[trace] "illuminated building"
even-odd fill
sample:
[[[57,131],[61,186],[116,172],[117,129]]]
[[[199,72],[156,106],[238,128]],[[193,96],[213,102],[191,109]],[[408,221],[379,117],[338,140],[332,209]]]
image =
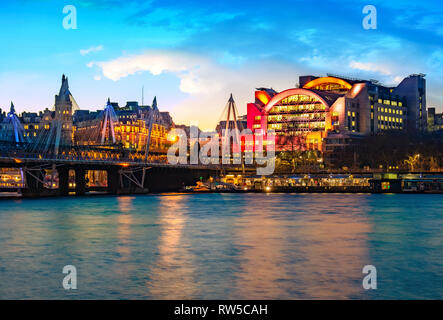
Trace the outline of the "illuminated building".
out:
[[[55,96],[55,108],[53,120],[53,125],[57,125],[62,127],[59,134],[57,131],[57,135],[60,135],[60,145],[72,145],[73,119],[73,107],[76,106],[78,107],[72,95],[69,90],[68,79],[64,74],[62,77],[62,83],[59,94]]]
[[[115,115],[114,131],[115,139],[109,143],[109,141],[104,142],[100,138],[103,111],[80,110],[69,89],[68,78],[63,75],[59,94],[55,96],[54,108],[38,112],[24,112],[19,116],[15,115],[14,109],[11,104],[11,112],[7,113],[0,110],[0,140],[13,141],[11,137],[14,133],[13,128],[17,127],[12,125],[11,119],[16,119],[20,125],[19,142],[24,141],[49,145],[89,145],[93,146],[104,145],[110,148],[122,148],[144,153],[149,137],[149,128],[152,123],[149,152],[154,158],[158,154],[165,155],[170,144],[167,138],[167,134],[175,125],[169,112],[160,112],[157,106],[157,98],[153,100],[152,106],[144,106],[135,101],[128,101],[124,107],[120,107],[114,102],[109,102]]]
[[[281,92],[266,88],[258,88],[255,93],[255,102],[247,104],[247,125],[252,131],[261,130],[265,131],[273,129],[276,133],[276,151],[305,150],[316,150],[324,152],[332,152],[336,149],[350,144],[354,139],[379,132],[393,130],[423,130],[426,126],[426,98],[424,74],[407,76],[397,87],[384,86],[373,80],[364,80],[352,79],[329,75],[325,77],[301,76],[299,80],[299,87],[285,90]]]
[[[0,168],[0,189],[14,189],[23,188],[24,184],[21,170],[16,168]]]
[[[149,135],[149,125],[148,120],[151,112],[159,111],[155,97],[152,106],[140,106],[137,102],[131,101],[127,102],[124,107],[119,107],[117,103],[109,102],[115,112],[116,117],[114,125],[115,142],[110,143],[122,146],[123,148],[141,152],[145,151]],[[98,136],[102,128],[100,128],[100,121],[96,121],[101,117],[100,113],[92,112],[89,114],[83,110],[79,110],[74,115],[75,123],[74,138],[75,144],[86,145],[96,144],[98,140]],[[159,116],[153,121],[152,126],[151,138],[149,152],[152,153],[166,153],[170,143],[167,141],[167,135],[170,129],[174,124],[168,112],[158,112]]]

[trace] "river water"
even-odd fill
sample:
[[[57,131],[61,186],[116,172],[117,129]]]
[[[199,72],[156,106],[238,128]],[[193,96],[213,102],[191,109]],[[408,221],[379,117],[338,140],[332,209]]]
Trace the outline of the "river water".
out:
[[[365,194],[169,194],[113,197],[109,196],[0,201],[0,299],[419,299],[443,299],[443,195]],[[377,271],[377,290],[365,290],[362,285],[364,265],[374,265]],[[77,290],[65,290],[62,285],[64,265],[74,265],[77,272]]]

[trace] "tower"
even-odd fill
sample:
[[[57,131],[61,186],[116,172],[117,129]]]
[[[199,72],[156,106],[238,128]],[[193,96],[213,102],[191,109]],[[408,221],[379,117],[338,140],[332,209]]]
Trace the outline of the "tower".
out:
[[[56,145],[72,145],[73,107],[73,101],[72,96],[69,90],[68,79],[63,73],[61,87],[58,95],[55,96],[55,113],[54,122],[58,129],[56,135]]]

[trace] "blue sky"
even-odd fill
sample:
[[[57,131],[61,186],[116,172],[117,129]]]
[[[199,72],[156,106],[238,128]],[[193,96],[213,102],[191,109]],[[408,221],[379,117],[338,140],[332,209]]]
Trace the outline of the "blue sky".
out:
[[[361,78],[377,79],[386,84],[394,84],[407,75],[415,73],[427,73],[428,105],[443,109],[443,4],[439,1],[340,1],[336,0],[316,1],[230,1],[153,0],[149,1],[80,0],[76,1],[23,0],[10,3],[1,2],[0,11],[0,22],[2,38],[0,56],[0,106],[4,111],[13,100],[18,111],[43,109],[52,106],[63,72],[69,77],[71,91],[82,109],[102,108],[108,96],[123,105],[127,100],[141,100],[141,87],[145,87],[145,103],[150,103],[156,94],[160,109],[170,111],[177,123],[198,122],[203,129],[212,128],[219,119],[230,93],[234,94],[240,112],[246,112],[246,103],[253,101],[254,88],[262,86],[283,90],[296,85],[299,75],[332,73]],[[366,30],[362,28],[363,6],[371,4],[377,8],[377,30]],[[63,6],[73,4],[77,10],[77,30],[63,29]]]

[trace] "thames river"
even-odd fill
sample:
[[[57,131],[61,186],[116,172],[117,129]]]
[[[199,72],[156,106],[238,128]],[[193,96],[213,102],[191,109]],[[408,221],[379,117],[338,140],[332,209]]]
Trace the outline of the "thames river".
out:
[[[113,197],[109,196],[0,201],[0,299],[443,299],[443,195],[365,194],[169,194]],[[62,285],[64,265],[74,265],[77,271],[77,290],[65,290]],[[365,290],[362,285],[364,265],[374,265],[377,271],[377,289]]]

